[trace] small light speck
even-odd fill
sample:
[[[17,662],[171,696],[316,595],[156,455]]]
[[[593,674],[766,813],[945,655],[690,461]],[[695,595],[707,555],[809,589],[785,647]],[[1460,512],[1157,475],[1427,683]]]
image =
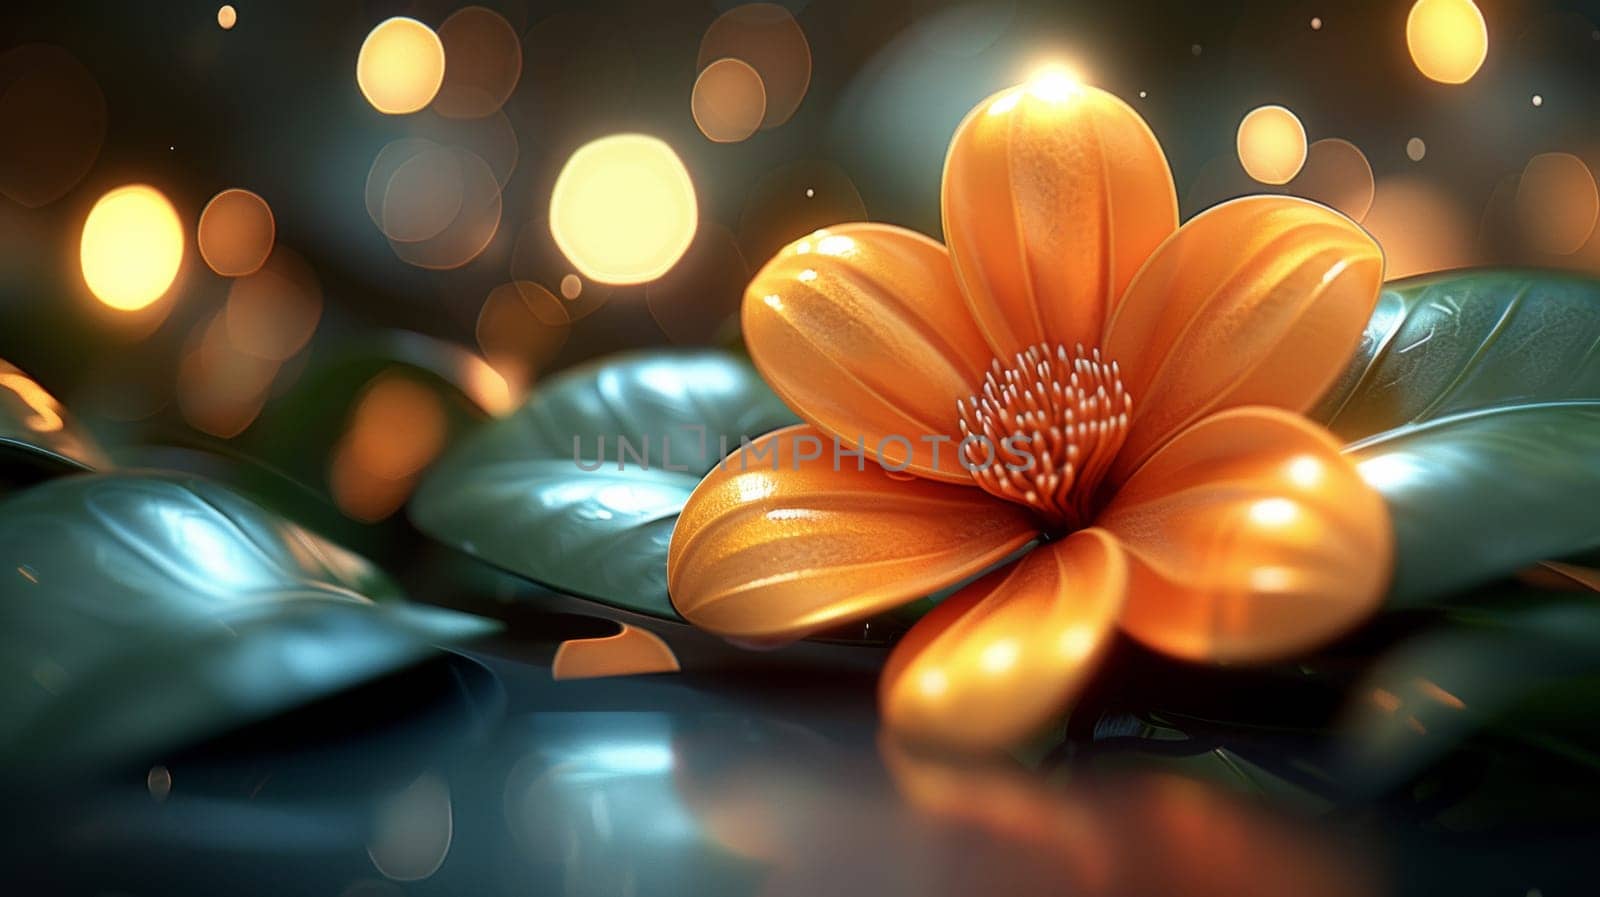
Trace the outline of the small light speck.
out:
[[[1542,95],[1534,94],[1531,99],[1531,102],[1534,107],[1541,107],[1544,103]]]
[[[1408,157],[1414,162],[1418,162],[1422,160],[1426,153],[1426,143],[1420,138],[1414,137],[1407,141],[1405,150]]]
[[[1203,51],[1202,44],[1196,43],[1191,45],[1190,51],[1192,55],[1197,57],[1201,55]]]
[[[35,571],[28,565],[22,565],[17,568],[17,572],[25,579],[32,583],[37,584],[39,580]]]
[[[1147,91],[1141,90],[1138,95],[1141,98],[1147,98],[1148,94]]]
[[[1323,23],[1321,17],[1313,17],[1310,21],[1310,27],[1314,30],[1321,30]]]
[[[169,151],[175,151],[175,145],[169,145]]]
[[[805,194],[807,198],[812,198],[815,196],[815,192],[814,188],[806,188]]]
[[[157,802],[164,801],[170,793],[172,786],[172,777],[170,772],[164,765],[152,766],[147,775],[147,787],[151,795]]]

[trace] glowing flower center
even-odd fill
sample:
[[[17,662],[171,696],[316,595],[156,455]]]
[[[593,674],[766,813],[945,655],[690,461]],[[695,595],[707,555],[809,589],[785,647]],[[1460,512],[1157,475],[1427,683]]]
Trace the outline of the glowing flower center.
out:
[[[1016,355],[1009,367],[994,359],[980,393],[957,403],[963,439],[958,453],[977,484],[993,495],[1031,507],[1052,530],[1068,531],[1082,527],[1092,518],[1096,487],[1125,439],[1133,401],[1121,383],[1118,365],[1102,360],[1098,348],[1087,354],[1081,344],[1071,353],[1064,347],[1041,344]]]

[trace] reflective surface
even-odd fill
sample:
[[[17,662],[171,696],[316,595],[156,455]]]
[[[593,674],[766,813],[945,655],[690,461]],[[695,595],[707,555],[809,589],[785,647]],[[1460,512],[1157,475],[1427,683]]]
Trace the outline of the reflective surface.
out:
[[[1578,828],[1543,825],[1538,840],[1497,829],[1494,851],[1478,851],[1479,836],[1406,821],[1408,802],[1354,801],[1330,780],[1298,804],[1283,797],[1309,793],[1279,777],[1306,757],[1289,737],[1226,742],[1152,723],[1141,730],[1102,716],[1102,725],[1041,764],[962,765],[879,738],[855,677],[829,678],[795,658],[787,675],[748,678],[742,685],[688,675],[552,683],[540,655],[550,641],[537,636],[488,646],[480,661],[432,665],[199,747],[167,755],[40,803],[11,801],[1,813],[30,822],[13,836],[12,874],[57,892],[282,894],[865,895],[1026,894],[1368,897],[1383,894],[1572,892],[1581,874],[1555,862],[1579,849]],[[1241,774],[1224,785],[1206,783],[1210,771],[1232,768]]]

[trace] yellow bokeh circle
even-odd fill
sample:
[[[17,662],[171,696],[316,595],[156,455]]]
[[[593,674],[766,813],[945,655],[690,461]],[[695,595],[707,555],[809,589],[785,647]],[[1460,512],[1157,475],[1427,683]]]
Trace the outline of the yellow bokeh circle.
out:
[[[404,17],[393,17],[382,22],[371,31],[360,48],[357,63],[357,83],[364,96],[375,109],[386,114],[406,114],[418,111],[427,106],[439,91],[445,73],[445,55],[441,41],[434,31],[419,21]]]
[[[1471,0],[1417,0],[1409,13],[1406,26],[1406,39],[1411,56],[1418,70],[1431,80],[1448,84],[1461,84],[1471,79],[1481,67],[1487,55],[1488,45],[1488,31],[1482,13]]]
[[[659,277],[672,268],[692,243],[698,223],[698,209],[694,186],[684,165],[672,148],[657,138],[639,134],[620,134],[597,139],[576,150],[559,173],[552,191],[549,220],[553,239],[566,258],[589,280],[614,284],[646,283]]]
[[[157,301],[173,283],[181,264],[184,250],[183,228],[175,208],[161,192],[147,185],[135,184],[112,189],[97,201],[85,219],[80,246],[80,264],[87,287],[105,306],[124,311],[136,311]]]
[[[1243,168],[1250,177],[1262,183],[1276,185],[1286,184],[1298,174],[1306,160],[1308,152],[1306,133],[1299,119],[1284,106],[1270,105],[1251,110],[1242,120],[1237,133],[1237,151]]]

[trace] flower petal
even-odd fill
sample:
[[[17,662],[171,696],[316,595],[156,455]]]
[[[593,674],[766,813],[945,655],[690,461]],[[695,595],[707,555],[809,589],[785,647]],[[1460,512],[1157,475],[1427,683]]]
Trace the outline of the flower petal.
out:
[[[782,643],[841,623],[858,620],[962,581],[997,563],[1032,540],[1037,531],[1025,510],[980,491],[910,477],[898,479],[871,463],[834,455],[829,436],[802,424],[776,431],[733,453],[696,488],[680,516],[669,547],[667,582],[674,606],[687,620],[708,631],[744,641]]]
[[[961,439],[956,402],[971,396],[993,356],[978,333],[956,285],[945,247],[914,232],[887,225],[851,224],[818,232],[789,246],[762,268],[747,289],[742,314],[744,335],[753,360],[767,381],[797,414],[820,429],[882,457],[886,465],[944,481],[971,484],[971,476],[958,462],[955,446]]]
[[[1392,527],[1382,498],[1363,481],[1330,434],[1299,416],[1271,407],[1246,407],[1218,413],[1185,430],[1158,451],[1125,483],[1096,522],[1118,537],[1128,556],[1130,586],[1122,625],[1133,637],[1168,654],[1194,660],[1251,661],[1287,657],[1335,638],[1363,621],[1379,604],[1389,579],[1393,557]]]
[[[1116,541],[1102,529],[1090,528],[1035,550],[1017,563],[982,578],[948,598],[917,623],[892,652],[880,680],[880,708],[887,725],[897,734],[972,749],[1001,748],[1028,736],[1066,708],[1082,686],[1112,635],[1127,587],[1126,563]]]
[[[1148,255],[1177,228],[1177,203],[1171,174],[1159,143],[1141,117],[1117,97],[1095,88],[1048,79],[1000,92],[977,106],[957,129],[945,164],[942,199],[943,224],[959,280],[995,355],[1008,360],[1025,347],[1043,341],[1092,347],[1100,339],[1103,323]]]
[[[1128,438],[1109,478],[1119,483],[1168,439],[1209,413],[1244,405],[1270,405],[1301,411],[1309,408],[1336,378],[1359,343],[1381,287],[1384,261],[1378,245],[1359,226],[1330,209],[1299,198],[1255,195],[1213,207],[1187,223],[1154,254],[1107,325],[1103,353],[1118,365],[1134,406]]]

